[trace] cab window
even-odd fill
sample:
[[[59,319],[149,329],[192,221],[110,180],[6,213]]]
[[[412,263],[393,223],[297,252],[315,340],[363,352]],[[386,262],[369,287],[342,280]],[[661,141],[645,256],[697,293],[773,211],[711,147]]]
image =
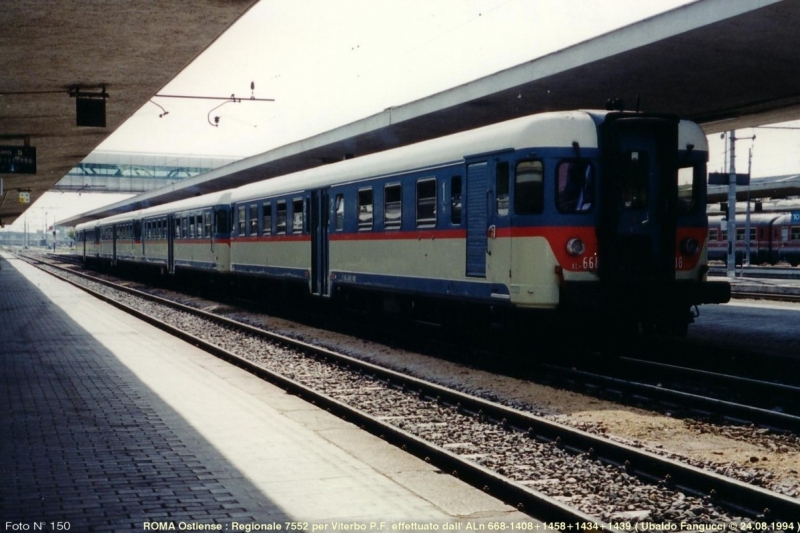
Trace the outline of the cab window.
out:
[[[558,210],[563,213],[577,213],[590,211],[594,203],[594,182],[593,167],[587,161],[565,161],[558,164],[556,175],[556,183],[557,187],[556,196]]]
[[[679,168],[678,173],[678,196],[677,209],[679,212],[690,213],[696,212],[700,203],[699,195],[701,188],[702,180],[705,179],[706,171],[704,163],[697,165]]]

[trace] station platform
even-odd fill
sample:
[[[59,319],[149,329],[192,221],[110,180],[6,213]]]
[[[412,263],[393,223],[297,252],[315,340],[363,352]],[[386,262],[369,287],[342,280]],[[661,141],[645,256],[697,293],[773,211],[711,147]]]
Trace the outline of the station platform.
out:
[[[342,524],[363,524],[363,531],[392,531],[394,524],[428,525],[461,524],[453,528],[466,530],[465,522],[531,521],[526,515],[339,419],[247,373],[130,316],[3,252],[0,260],[0,531],[144,531],[151,530],[292,531],[292,522],[309,531],[343,530]]]

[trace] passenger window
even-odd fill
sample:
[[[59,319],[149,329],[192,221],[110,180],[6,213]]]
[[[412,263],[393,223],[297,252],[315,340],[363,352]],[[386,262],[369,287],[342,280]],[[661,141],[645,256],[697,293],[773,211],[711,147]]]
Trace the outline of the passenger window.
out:
[[[180,226],[180,219],[175,219],[174,222],[174,238],[178,239],[181,237]]]
[[[182,238],[187,238],[189,237],[188,228],[188,218],[183,216],[182,220],[181,233]]]
[[[342,194],[338,194],[335,198],[335,203],[334,207],[335,211],[335,231],[342,231],[344,223],[344,199]]]
[[[256,236],[258,233],[258,208],[257,204],[251,204],[249,207],[249,236]]]
[[[424,179],[417,182],[416,187],[417,198],[416,215],[416,224],[418,228],[428,228],[435,227],[436,223],[436,181],[434,177],[433,179]]]
[[[198,214],[196,217],[196,235],[199,239],[200,238],[204,237],[203,229],[204,229],[203,223],[202,214]]]
[[[384,225],[385,229],[400,229],[402,220],[402,191],[400,183],[385,186],[384,197]]]
[[[263,235],[270,235],[272,232],[272,203],[265,203],[263,206],[262,225],[262,229]]]
[[[502,162],[497,164],[496,183],[496,213],[501,216],[508,215],[509,209],[509,164],[506,162]]]
[[[304,220],[303,199],[293,199],[293,214],[292,233],[299,234],[303,232],[304,228]]]
[[[515,214],[537,214],[543,212],[544,202],[543,166],[541,161],[522,161],[517,164],[515,176],[515,199],[514,210]]]
[[[451,223],[455,225],[461,225],[462,209],[462,180],[461,176],[453,176],[451,179]]]
[[[210,212],[206,212],[205,214],[204,212],[204,226],[205,230],[204,233],[206,237],[210,237],[212,236],[211,229],[211,214]]]
[[[239,206],[238,210],[237,227],[238,231],[238,235],[243,236],[245,235],[245,206]]]
[[[582,161],[569,161],[560,163],[557,169],[557,208],[563,213],[587,212],[591,210],[594,202],[594,183],[592,166],[588,162]]]
[[[286,234],[287,228],[287,208],[286,201],[282,200],[277,202],[277,206],[276,233],[281,234]]]
[[[373,191],[371,187],[367,189],[362,189],[358,191],[358,227],[359,231],[365,231],[372,230],[373,226]]]

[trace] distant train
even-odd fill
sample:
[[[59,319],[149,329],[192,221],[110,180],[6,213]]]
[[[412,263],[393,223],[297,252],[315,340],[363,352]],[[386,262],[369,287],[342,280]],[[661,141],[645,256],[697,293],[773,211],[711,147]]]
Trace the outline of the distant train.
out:
[[[698,125],[669,116],[617,112],[575,111],[533,115],[376,154],[364,156],[227,190],[78,225],[77,240],[86,262],[151,266],[168,273],[203,272],[231,279],[271,280],[275,287],[296,286],[305,294],[322,298],[369,299],[391,309],[415,309],[424,305],[453,304],[495,310],[540,310],[551,316],[580,319],[582,326],[631,331],[633,327],[682,334],[693,319],[693,306],[728,301],[731,289],[727,283],[707,281],[706,138]]]
[[[800,265],[800,221],[793,219],[792,214],[787,212],[762,212],[750,214],[749,244],[746,238],[746,216],[736,215],[735,261],[740,264],[745,261],[748,244],[750,248],[750,265],[788,263],[792,266]],[[709,259],[722,261],[727,263],[728,257],[727,232],[727,220],[720,216],[714,216],[709,218]]]

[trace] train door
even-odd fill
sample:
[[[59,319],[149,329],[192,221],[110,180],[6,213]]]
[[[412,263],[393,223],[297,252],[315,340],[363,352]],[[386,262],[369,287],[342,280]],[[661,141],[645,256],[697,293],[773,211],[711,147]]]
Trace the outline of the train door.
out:
[[[310,202],[310,227],[312,252],[311,257],[311,293],[315,295],[329,296],[329,280],[328,276],[329,262],[328,234],[329,228],[329,195],[327,190],[312,191]]]
[[[674,118],[609,115],[601,127],[602,165],[602,191],[601,218],[598,234],[599,275],[601,279],[616,286],[623,285],[636,288],[631,292],[643,297],[655,290],[668,290],[675,277],[675,254],[677,199],[677,167],[678,121]]]
[[[487,231],[491,231],[488,224],[489,186],[489,169],[488,162],[483,161],[467,164],[466,209],[466,224],[467,228],[466,247],[466,276],[486,278],[486,260],[488,248]]]

